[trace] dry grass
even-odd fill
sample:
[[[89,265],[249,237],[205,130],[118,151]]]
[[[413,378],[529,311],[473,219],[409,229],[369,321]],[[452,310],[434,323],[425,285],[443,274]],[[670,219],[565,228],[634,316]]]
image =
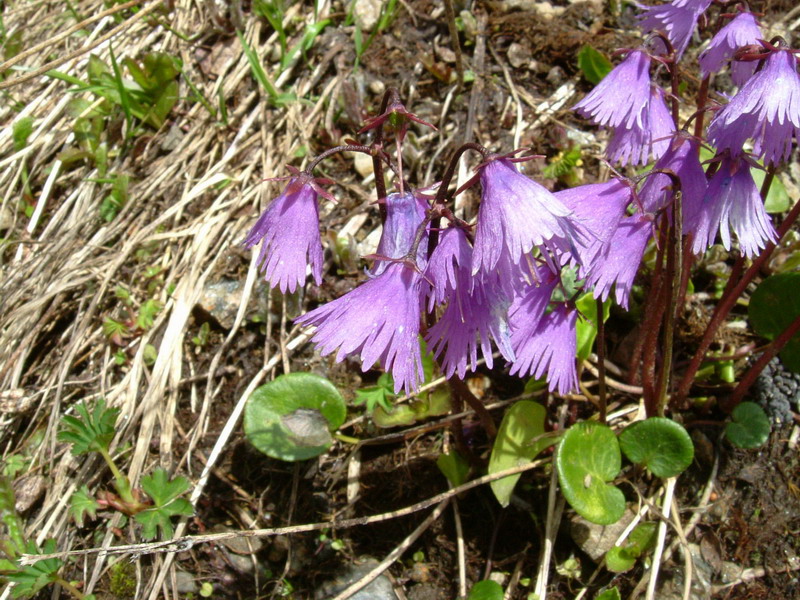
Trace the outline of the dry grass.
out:
[[[5,9],[5,24],[10,34],[21,29],[25,49],[43,40],[50,41],[18,63],[19,71],[6,71],[0,121],[8,124],[0,133],[0,182],[5,243],[0,251],[0,436],[4,457],[18,451],[35,430],[44,430],[44,442],[38,447],[33,463],[49,478],[41,505],[27,526],[29,539],[55,538],[63,551],[80,544],[67,509],[67,499],[81,484],[97,488],[99,464],[91,458],[75,460],[55,438],[59,421],[77,400],[103,397],[121,410],[120,427],[112,446],[127,452],[121,460],[135,484],[142,474],[157,466],[188,474],[193,481],[193,502],[201,496],[207,475],[235,427],[248,387],[224,430],[207,465],[198,464],[192,454],[197,442],[208,432],[210,407],[223,385],[213,374],[227,361],[258,276],[251,261],[235,325],[213,357],[208,374],[195,372],[190,341],[193,309],[207,281],[227,254],[234,251],[272,189],[261,180],[280,175],[319,123],[340,80],[328,72],[338,49],[334,48],[307,66],[301,59],[278,79],[301,98],[314,96],[314,103],[296,102],[283,109],[271,108],[252,80],[250,67],[235,36],[223,31],[212,4],[179,0],[165,17],[160,3],[144,4],[138,13],[124,12],[121,24],[110,15],[82,26],[80,34],[58,35],[75,23],[61,2],[15,3]],[[110,42],[118,60],[158,50],[181,57],[185,74],[214,105],[219,93],[230,102],[229,126],[223,126],[198,103],[181,100],[163,129],[109,160],[109,171],[131,174],[130,200],[109,224],[100,219],[98,209],[108,189],[89,165],[63,165],[58,154],[74,145],[67,84],[41,74],[26,78],[24,73],[60,56],[60,71],[84,79],[90,50],[108,63]],[[152,328],[126,341],[129,364],[118,367],[101,325],[114,304],[114,287],[124,284],[140,302],[147,297],[140,275],[147,267],[158,267],[163,281],[155,298],[164,304]],[[153,16],[178,31],[196,35],[217,50],[228,47],[213,64],[216,80],[201,72],[194,54],[198,43],[186,43],[153,20]],[[259,56],[269,56],[277,39],[263,35],[260,19],[247,19],[244,35]],[[139,581],[138,598],[159,597],[169,570],[155,564],[150,576]],[[178,431],[175,408],[187,392],[186,379],[196,375],[191,384],[191,407],[196,416],[192,430]],[[28,145],[21,152],[13,152],[12,123],[28,115],[36,120]],[[107,565],[103,558],[83,564],[87,593],[95,586]],[[281,358],[267,346],[263,367],[254,384],[270,374]],[[89,0],[74,5],[78,15],[95,15],[105,8],[102,2]],[[36,209],[29,219],[20,208],[26,176]],[[179,141],[170,151],[160,147],[171,125]],[[145,360],[145,346],[155,345],[158,358],[149,366]],[[285,19],[314,17],[297,5]],[[174,450],[179,436],[189,442],[182,456]],[[291,351],[304,337],[286,338],[284,348]],[[325,18],[331,5],[322,1],[318,18]],[[189,97],[189,88],[181,83],[181,97]],[[107,546],[114,540],[110,531],[102,542]]]

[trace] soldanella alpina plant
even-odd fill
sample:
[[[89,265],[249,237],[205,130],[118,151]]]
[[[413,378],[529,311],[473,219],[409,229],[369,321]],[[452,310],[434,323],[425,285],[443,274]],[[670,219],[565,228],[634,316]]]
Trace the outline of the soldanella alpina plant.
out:
[[[743,3],[678,0],[641,9],[641,44],[617,51],[618,64],[572,108],[578,115],[607,133],[606,160],[612,174],[608,180],[552,191],[525,173],[525,162],[534,157],[515,149],[489,149],[473,142],[457,148],[433,187],[421,190],[404,178],[402,145],[409,127],[432,127],[404,106],[396,89],[386,92],[378,115],[367,120],[362,132],[374,133],[371,144],[352,143],[329,149],[301,170],[292,169],[285,190],[269,204],[245,241],[248,248],[260,244],[257,261],[270,286],[292,293],[310,278],[318,286],[325,278],[318,203],[332,200],[329,183],[314,175],[319,163],[338,152],[360,152],[372,157],[376,182],[375,199],[383,233],[363,282],[352,291],[295,319],[312,330],[311,339],[322,355],[357,359],[364,371],[379,367],[392,376],[395,393],[415,394],[424,380],[421,338],[458,395],[480,411],[483,407],[462,382],[483,358],[489,369],[503,368],[513,375],[543,379],[550,392],[564,397],[581,390],[580,361],[587,357],[595,338],[600,375],[599,424],[582,424],[581,434],[566,435],[558,455],[568,456],[582,435],[618,454],[616,434],[604,432],[606,413],[603,322],[612,302],[625,311],[636,302],[641,321],[629,368],[630,382],[640,384],[649,424],[681,448],[680,469],[663,468],[629,436],[620,437],[622,452],[660,477],[674,477],[691,462],[691,443],[680,425],[659,429],[665,413],[687,407],[697,373],[721,323],[800,213],[796,204],[777,227],[764,204],[777,170],[791,158],[800,135],[800,81],[797,52],[780,39],[764,40],[755,14]],[[736,259],[726,286],[695,353],[679,370],[673,357],[674,326],[684,302],[695,261],[719,243]],[[606,484],[617,472],[582,472],[559,462],[562,489],[574,508],[600,522],[612,522],[621,516],[622,492]],[[764,365],[780,352],[800,327],[800,316],[778,333],[721,404],[728,412],[738,404]],[[458,189],[451,185],[456,165],[465,153],[474,156],[474,175]],[[473,213],[455,212],[455,197],[472,188],[479,190],[480,202]],[[714,92],[714,78],[724,71],[737,88]],[[644,301],[633,292],[645,273],[650,277]],[[693,98],[685,96],[687,73],[700,83]],[[705,41],[700,53],[686,51],[698,36]],[[491,436],[494,426],[483,411],[482,418]],[[735,412],[731,440],[741,425]],[[585,498],[583,487],[598,492]],[[699,54],[699,65],[687,60]]]

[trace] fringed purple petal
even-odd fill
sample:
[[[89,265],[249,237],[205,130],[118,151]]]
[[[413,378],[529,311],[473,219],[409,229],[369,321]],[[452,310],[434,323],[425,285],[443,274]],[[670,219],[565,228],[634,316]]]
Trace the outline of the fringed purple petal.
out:
[[[315,282],[319,285],[322,280],[323,250],[320,239],[317,194],[306,175],[301,175],[291,179],[281,195],[270,204],[252,228],[244,242],[245,247],[250,248],[261,242],[257,261],[271,287],[278,287],[282,293],[294,293],[297,288],[303,286],[309,265]]]
[[[338,349],[336,357],[337,363],[350,355],[358,354],[362,362],[362,370],[367,371],[378,359],[386,370],[391,372],[395,383],[395,394],[404,389],[408,394],[416,390],[424,377],[418,340],[421,311],[420,288],[422,278],[420,274],[402,263],[390,262],[379,276],[368,280],[347,294],[296,319],[301,325],[313,325],[317,327],[312,339],[324,356]]]

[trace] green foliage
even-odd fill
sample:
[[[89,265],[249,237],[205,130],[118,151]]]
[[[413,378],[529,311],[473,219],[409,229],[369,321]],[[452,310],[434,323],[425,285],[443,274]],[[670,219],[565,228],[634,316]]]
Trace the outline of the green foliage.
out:
[[[377,23],[366,40],[363,39],[363,33],[359,25],[356,22],[354,30],[354,40],[355,61],[353,69],[354,71],[358,70],[361,59],[364,53],[370,46],[373,42],[376,36],[380,34],[389,27],[396,13],[397,7],[397,0],[389,0],[381,4],[381,12]],[[346,25],[352,25],[354,22],[353,12],[355,8],[355,1],[350,4],[350,11],[345,22]]]
[[[253,5],[253,12],[257,15],[264,17],[277,34],[281,50],[281,57],[285,56],[287,52],[287,37],[286,32],[283,26],[283,19],[285,12],[285,7],[282,0],[254,0]]]
[[[14,151],[18,152],[24,149],[27,145],[27,141],[33,130],[34,118],[29,116],[21,118],[14,122],[12,129],[12,135]]]
[[[371,386],[357,390],[353,402],[356,406],[364,404],[367,412],[371,414],[378,406],[387,412],[392,411],[392,405],[390,400],[396,397],[393,391],[394,384],[392,376],[388,373],[383,373],[379,378],[375,386]]]
[[[25,545],[23,533],[24,529],[24,525],[15,508],[15,495],[10,479],[4,476],[0,476],[0,522],[5,527],[6,535],[0,537],[0,554],[4,553],[11,557],[15,556]],[[8,543],[2,540],[8,539]]]
[[[437,459],[437,466],[454,488],[465,483],[469,472],[469,462],[457,452],[453,451],[446,454],[441,454]]]
[[[620,592],[617,587],[613,587],[604,591],[596,596],[595,600],[621,600]]]
[[[121,559],[111,565],[109,571],[109,589],[114,598],[133,598],[136,591],[136,576],[135,567],[133,563],[125,559]]]
[[[208,342],[209,337],[210,333],[210,326],[208,322],[204,322],[201,326],[198,332],[198,335],[193,337],[192,341],[196,346],[200,347],[204,347]]]
[[[341,426],[346,416],[346,406],[337,388],[325,378],[311,373],[292,373],[282,375],[257,389],[247,401],[244,417],[244,429],[246,437],[257,449],[271,457],[287,461],[297,461],[315,457],[327,450],[333,442],[331,433]]]
[[[622,546],[613,546],[606,554],[605,559],[607,568],[611,571],[616,572],[624,572],[630,570],[635,564],[637,559],[655,546],[657,537],[657,524],[650,522],[640,524],[633,530],[625,541]]]
[[[561,152],[550,160],[549,164],[544,168],[542,173],[544,177],[563,180],[570,185],[577,185],[579,182],[573,177],[575,168],[582,164],[582,152],[580,147],[573,147],[568,150]]]
[[[673,420],[662,417],[653,417],[638,422],[628,427],[620,434],[619,441],[620,446],[625,455],[633,462],[644,466],[656,476],[664,478],[677,476],[691,464],[694,454],[694,449],[690,436],[682,426]]]
[[[763,280],[751,297],[748,308],[748,315],[755,332],[768,339],[773,340],[786,329],[800,316],[800,273],[795,272],[772,275]],[[800,373],[800,334],[795,334],[784,347],[779,354],[784,366],[793,372]]]
[[[63,564],[61,560],[54,558],[41,560],[31,565],[19,569],[7,575],[8,581],[16,584],[11,591],[12,598],[32,597],[47,585],[58,581],[58,572]],[[27,554],[48,554],[53,553],[57,550],[55,540],[47,540],[44,544],[41,553],[33,541],[28,543],[25,549]]]
[[[111,222],[117,215],[127,202],[129,197],[128,193],[129,181],[129,176],[124,174],[116,174],[106,181],[112,185],[111,189],[101,202],[99,210],[100,216],[105,222]]]
[[[106,317],[103,322],[103,331],[105,336],[120,343],[122,339],[128,334],[128,327],[123,323],[115,320],[109,317]]]
[[[84,518],[87,514],[93,521],[96,517],[96,511],[101,507],[90,493],[87,486],[83,484],[70,498],[70,512],[79,528],[84,526]]]
[[[119,415],[119,409],[106,407],[105,401],[101,398],[96,403],[91,414],[85,402],[75,405],[75,411],[78,416],[65,415],[61,420],[62,429],[58,434],[58,440],[64,442],[72,444],[72,453],[76,456],[90,452],[107,452],[115,433],[116,421]]]
[[[279,93],[265,71],[258,56],[255,52],[249,45],[241,32],[237,31],[237,35],[239,39],[246,57],[250,65],[254,79],[258,82],[265,91],[270,102],[275,106],[279,107],[284,106],[297,100],[296,95],[289,93]]]
[[[553,438],[542,437],[545,432],[546,409],[538,403],[526,399],[517,402],[505,413],[493,445],[488,467],[488,473],[493,474],[517,466],[528,463],[542,451],[556,442]],[[501,506],[508,506],[514,488],[521,475],[516,474],[491,482],[491,488]]]
[[[448,413],[451,409],[450,392],[446,386],[441,386],[418,395],[407,403],[394,406],[390,404],[388,411],[380,402],[379,390],[373,390],[371,397],[375,406],[371,413],[373,421],[378,427],[390,427],[408,425],[423,419]],[[429,384],[440,376],[437,366],[432,355],[428,352],[426,342],[420,336],[419,340],[424,378],[423,385]],[[394,382],[390,374],[383,374],[378,382],[386,391],[382,398],[387,403],[396,396],[393,392]]]
[[[152,299],[147,299],[141,306],[136,321],[138,327],[143,330],[148,330],[153,326],[155,318],[162,308],[162,304],[158,300]]]
[[[752,402],[741,402],[731,413],[732,421],[725,426],[725,435],[731,443],[741,448],[748,449],[758,448],[767,442],[771,428],[770,422],[768,417],[760,406]]]
[[[170,480],[164,468],[158,468],[151,475],[143,477],[141,484],[142,488],[154,502],[154,506],[136,514],[134,518],[138,522],[143,525],[142,535],[144,539],[152,539],[156,537],[158,527],[162,533],[162,539],[172,538],[173,532],[171,517],[180,515],[189,516],[193,514],[193,507],[189,501],[179,497],[190,488],[190,484],[186,478],[180,477]]]
[[[579,50],[577,58],[578,66],[586,80],[595,85],[597,84],[612,70],[613,66],[609,59],[603,54],[589,45],[585,45]]]
[[[576,302],[576,307],[579,312],[579,317],[576,324],[577,340],[577,358],[582,361],[588,359],[592,351],[593,345],[597,335],[597,302],[592,293],[588,292],[580,297]],[[603,304],[603,321],[606,322],[610,314],[610,310],[612,301],[608,298]]]
[[[566,432],[558,448],[556,456],[556,465],[560,484],[565,497],[572,507],[584,518],[594,523],[605,525],[614,523],[620,519],[625,509],[625,497],[619,489],[606,483],[613,480],[621,469],[621,455],[617,437],[609,427],[595,422],[582,422],[574,425]]]
[[[503,600],[504,594],[502,587],[497,582],[490,580],[483,580],[474,584],[469,593],[467,600]]]

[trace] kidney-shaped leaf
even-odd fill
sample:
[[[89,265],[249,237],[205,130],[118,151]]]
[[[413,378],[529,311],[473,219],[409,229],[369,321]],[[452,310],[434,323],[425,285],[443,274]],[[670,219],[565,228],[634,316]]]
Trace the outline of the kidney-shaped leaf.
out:
[[[621,491],[612,485],[605,483],[617,477],[621,467],[621,456],[617,437],[609,427],[595,422],[583,422],[575,425],[567,431],[559,446],[556,458],[556,463],[560,484],[565,497],[572,507],[587,520],[602,525],[612,524],[620,519],[625,509],[625,499]]]
[[[271,457],[287,461],[303,460],[317,456],[327,450],[332,442],[331,432],[341,426],[346,416],[346,406],[338,390],[326,378],[310,373],[293,373],[282,375],[257,389],[247,401],[244,417],[244,430],[248,439],[257,449]]]
[[[629,426],[620,434],[619,441],[622,451],[632,462],[644,465],[656,476],[665,478],[676,476],[685,470],[692,462],[694,453],[693,445],[690,437],[684,428],[675,421],[662,417],[652,417]]]
[[[732,419],[725,427],[725,435],[733,444],[741,448],[750,449],[759,447],[767,441],[771,428],[769,419],[762,408],[757,404],[750,402],[741,402],[733,411],[731,415]]]
[[[488,468],[489,475],[529,462],[541,451],[554,443],[552,438],[535,439],[545,433],[544,426],[546,412],[543,406],[533,401],[522,400],[515,403],[505,414],[493,446]],[[491,483],[491,487],[496,497],[502,506],[507,506],[520,474],[505,477]]]

